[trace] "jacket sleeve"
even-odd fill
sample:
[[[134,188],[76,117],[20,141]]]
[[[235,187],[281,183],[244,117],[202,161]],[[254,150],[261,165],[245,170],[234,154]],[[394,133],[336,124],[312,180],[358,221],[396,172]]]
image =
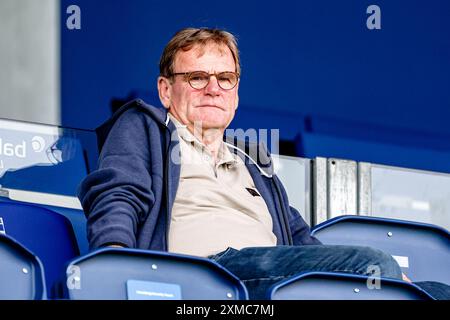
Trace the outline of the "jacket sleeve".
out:
[[[320,245],[321,243],[319,240],[310,234],[310,228],[296,209],[290,206],[289,208],[290,210],[289,224],[291,231],[293,241],[294,245]]]
[[[98,169],[90,174],[83,180],[78,189],[78,195],[87,219],[87,231],[90,248],[93,249],[110,244],[117,244],[128,247],[136,247],[136,236],[140,222],[144,220],[150,206],[154,205],[154,196],[151,190],[152,181],[149,171],[150,161],[149,140],[144,117],[135,109],[131,109],[120,116],[113,126],[106,139],[99,157]]]

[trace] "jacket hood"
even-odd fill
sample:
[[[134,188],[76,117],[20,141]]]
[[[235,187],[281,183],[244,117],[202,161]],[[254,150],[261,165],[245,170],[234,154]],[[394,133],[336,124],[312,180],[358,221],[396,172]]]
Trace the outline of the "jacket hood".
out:
[[[163,125],[166,126],[167,118],[167,111],[161,108],[157,108],[147,104],[141,99],[136,99],[127,103],[121,107],[105,122],[95,129],[97,137],[97,143],[98,151],[100,152],[103,146],[110,131],[117,120],[120,116],[128,110],[132,108],[136,108],[141,109],[147,114],[151,116],[154,120]]]

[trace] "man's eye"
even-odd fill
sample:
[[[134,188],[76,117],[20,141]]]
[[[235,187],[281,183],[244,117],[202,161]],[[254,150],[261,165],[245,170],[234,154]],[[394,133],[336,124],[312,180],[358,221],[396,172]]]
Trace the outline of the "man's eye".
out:
[[[224,75],[219,77],[219,81],[224,82],[231,82],[232,80],[230,76]]]
[[[193,75],[191,78],[191,80],[196,81],[207,81],[208,78],[206,76],[200,75]]]

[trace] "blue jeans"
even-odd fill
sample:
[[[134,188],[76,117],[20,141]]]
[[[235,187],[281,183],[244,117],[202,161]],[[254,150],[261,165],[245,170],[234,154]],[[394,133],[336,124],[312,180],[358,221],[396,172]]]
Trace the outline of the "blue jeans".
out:
[[[277,282],[303,272],[313,271],[324,272],[340,272],[364,275],[370,275],[369,265],[377,265],[381,273],[381,277],[398,279],[402,279],[402,272],[397,262],[389,255],[380,250],[368,247],[356,246],[321,245],[308,245],[305,246],[248,247],[238,250],[230,248],[218,254],[208,257],[224,267],[242,280],[248,290],[250,299],[259,300],[265,299],[267,290]],[[450,297],[450,287],[444,285],[438,288],[440,296],[435,298]],[[421,287],[432,295],[431,291],[435,287],[433,283],[426,282],[427,288]]]

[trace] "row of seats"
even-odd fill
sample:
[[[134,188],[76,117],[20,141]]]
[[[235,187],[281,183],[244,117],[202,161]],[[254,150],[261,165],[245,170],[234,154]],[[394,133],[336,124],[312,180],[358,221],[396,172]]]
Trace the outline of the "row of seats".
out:
[[[5,223],[5,234],[0,236],[0,283],[0,299],[184,299],[243,300],[248,299],[248,293],[242,282],[224,268],[211,260],[190,256],[143,250],[106,248],[80,255],[75,237],[69,222],[65,217],[49,210],[35,206],[16,203],[0,203],[0,215]],[[369,217],[343,216],[328,221],[315,227],[312,233],[325,244],[339,244],[366,245],[381,249],[395,257],[407,275],[416,281],[432,280],[450,284],[450,276],[446,268],[450,265],[450,237],[448,231],[435,226],[409,222]],[[381,289],[377,290],[367,284],[374,279],[368,277],[336,273],[304,273],[278,283],[267,292],[267,299],[431,299],[428,294],[415,285],[392,279],[381,279]]]
[[[68,264],[66,277],[59,283],[60,291],[57,297],[78,300],[114,300],[118,299],[147,300],[177,300],[181,299],[192,300],[248,300],[248,293],[241,281],[218,264],[206,259],[149,251],[107,248],[76,259]],[[298,275],[275,285],[267,293],[267,298],[273,300],[304,299],[381,299],[416,300],[433,299],[428,294],[418,287],[402,281],[387,279],[380,279],[380,290],[375,290],[366,284],[370,281],[369,277],[335,273],[307,273]],[[2,258],[2,287],[0,291],[0,299],[46,299],[46,292],[44,277],[44,269],[39,258],[8,236],[0,236],[0,254]]]

